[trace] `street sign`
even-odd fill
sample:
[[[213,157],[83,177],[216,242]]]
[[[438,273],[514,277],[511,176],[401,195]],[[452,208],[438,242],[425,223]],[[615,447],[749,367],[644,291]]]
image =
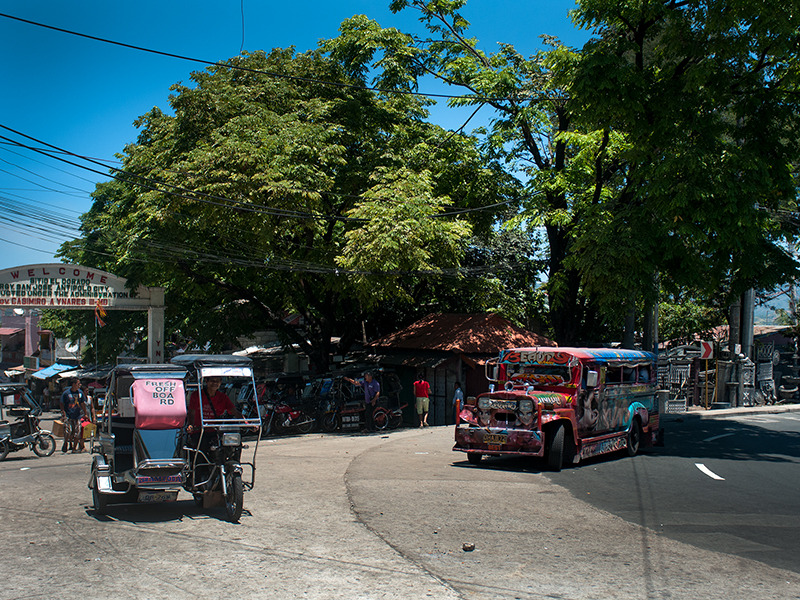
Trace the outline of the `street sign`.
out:
[[[701,353],[700,358],[703,360],[708,360],[713,358],[713,343],[704,341],[700,341],[701,349]]]

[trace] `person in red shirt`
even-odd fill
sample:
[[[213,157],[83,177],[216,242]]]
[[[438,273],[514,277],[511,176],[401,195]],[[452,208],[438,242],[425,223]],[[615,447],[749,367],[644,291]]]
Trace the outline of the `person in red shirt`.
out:
[[[240,412],[228,396],[219,390],[222,378],[213,376],[206,379],[202,396],[203,402],[202,413],[203,419],[213,419],[220,418],[226,413],[239,419],[243,418]],[[191,433],[199,430],[201,425],[200,402],[198,391],[194,391],[190,397],[187,412],[187,431]]]
[[[419,416],[420,423],[419,427],[429,426],[427,420],[429,409],[429,398],[430,386],[426,380],[425,382],[423,373],[419,373],[418,380],[413,383],[416,400],[416,409]]]

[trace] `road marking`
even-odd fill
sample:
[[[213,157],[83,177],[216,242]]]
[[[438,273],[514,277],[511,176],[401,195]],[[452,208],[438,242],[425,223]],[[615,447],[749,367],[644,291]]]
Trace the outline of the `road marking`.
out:
[[[717,475],[707,468],[704,464],[700,463],[695,463],[695,466],[702,472],[713,479],[717,480],[724,481],[725,479]]]
[[[729,433],[723,434],[711,437],[704,440],[702,441],[707,442],[713,441],[715,440],[729,436],[734,435],[734,431]]]

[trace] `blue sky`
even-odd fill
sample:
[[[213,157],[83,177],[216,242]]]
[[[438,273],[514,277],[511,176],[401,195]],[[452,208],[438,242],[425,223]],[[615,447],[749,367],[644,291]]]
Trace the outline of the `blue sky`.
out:
[[[167,111],[169,87],[178,81],[189,83],[189,74],[203,65],[110,45],[0,17],[0,125],[40,140],[36,143],[1,128],[0,136],[43,149],[41,142],[107,162],[137,137],[133,121],[156,105]],[[421,33],[415,10],[394,15],[388,10],[389,0],[356,0],[288,2],[221,0],[110,2],[106,1],[4,0],[0,13],[60,28],[156,50],[211,61],[225,60],[244,51],[293,46],[300,52],[316,47],[318,40],[336,36],[341,21],[355,14],[364,14],[384,25]],[[52,257],[61,243],[78,235],[79,216],[90,207],[89,194],[104,177],[0,140],[0,269],[35,263],[58,262]],[[511,43],[525,55],[540,47],[540,34],[558,35],[564,43],[579,47],[588,39],[588,33],[575,29],[567,15],[575,0],[471,0],[463,12],[472,25],[470,32],[487,52],[496,52],[498,42]],[[459,128],[472,110],[457,111],[440,105],[432,110],[431,120],[447,128]],[[422,91],[441,93],[444,89],[424,86]]]

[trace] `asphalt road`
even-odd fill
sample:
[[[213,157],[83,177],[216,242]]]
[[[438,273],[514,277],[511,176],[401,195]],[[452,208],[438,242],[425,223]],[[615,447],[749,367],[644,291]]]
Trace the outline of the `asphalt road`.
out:
[[[673,539],[659,528],[651,515],[636,519],[637,500],[629,500],[628,521],[584,498],[599,493],[600,487],[572,492],[530,461],[487,461],[478,468],[468,464],[460,453],[453,453],[451,428],[405,429],[384,435],[310,435],[277,439],[260,445],[256,489],[245,494],[245,512],[238,526],[225,521],[222,509],[203,511],[183,492],[176,504],[117,507],[101,518],[90,508],[89,455],[59,455],[38,459],[29,451],[13,454],[0,465],[0,529],[4,545],[0,599],[80,597],[87,600],[106,598],[207,598],[488,599],[591,598],[620,600],[646,598],[800,598],[800,575],[747,557],[700,547]],[[645,466],[674,458],[659,455],[615,460],[582,466],[557,475],[567,482],[614,464],[640,480],[639,495],[649,494]],[[463,551],[464,542],[476,544],[473,552]]]
[[[614,457],[596,459],[581,467],[550,475],[550,479],[596,507],[648,528],[666,537],[700,547],[760,561],[772,566],[800,573],[800,413],[728,415],[724,418],[671,420],[665,424],[667,445],[630,460],[619,460]]]

